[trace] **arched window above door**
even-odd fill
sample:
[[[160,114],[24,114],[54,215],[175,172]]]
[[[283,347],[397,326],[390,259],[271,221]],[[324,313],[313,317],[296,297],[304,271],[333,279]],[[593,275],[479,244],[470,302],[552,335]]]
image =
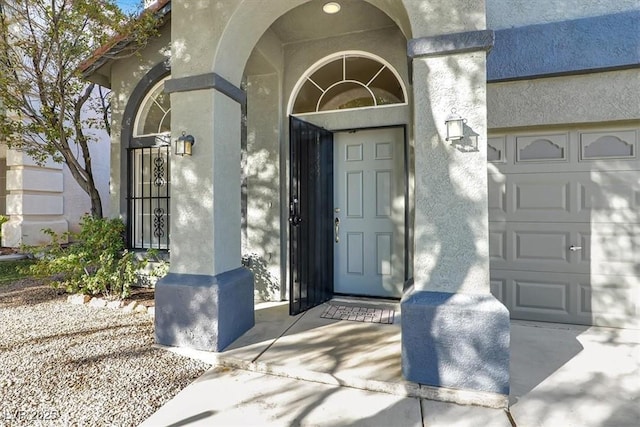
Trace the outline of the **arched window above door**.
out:
[[[143,100],[137,113],[133,133],[134,137],[150,135],[155,135],[170,132],[171,110],[170,98],[169,94],[164,93],[164,83],[169,77],[167,76],[155,84],[153,88],[149,91]]]
[[[296,114],[349,109],[406,103],[406,90],[395,70],[381,59],[369,54],[357,53],[343,53],[320,62],[309,69],[298,83],[293,106],[291,113]]]

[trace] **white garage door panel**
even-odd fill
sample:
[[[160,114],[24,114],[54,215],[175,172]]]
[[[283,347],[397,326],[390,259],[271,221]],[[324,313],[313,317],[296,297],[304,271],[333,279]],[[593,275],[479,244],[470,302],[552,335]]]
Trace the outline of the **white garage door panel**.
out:
[[[508,177],[508,184],[507,203],[510,209],[507,213],[509,220],[524,221],[576,221],[571,212],[576,210],[570,205],[575,198],[575,189],[572,183],[573,176],[566,174],[541,175],[537,174],[523,174]]]
[[[614,172],[593,172],[522,174],[498,175],[494,174],[489,176],[489,213],[491,221],[530,221],[606,223],[613,222],[640,223],[640,182],[637,171],[618,171]]]
[[[495,136],[488,139],[491,162],[488,167],[489,195],[489,249],[491,268],[491,290],[510,310],[513,318],[533,320],[639,328],[640,274],[640,158],[637,154],[640,143],[640,130],[631,128],[580,131],[576,130]]]
[[[491,285],[492,293],[506,305],[513,318],[565,323],[596,324],[603,326],[634,328],[640,327],[639,317],[640,313],[638,292],[639,286],[638,279],[633,277],[572,274],[562,273],[529,272],[501,270],[492,270]]]
[[[595,172],[529,174],[511,174],[498,179],[496,175],[489,178],[489,203],[490,217],[492,221],[531,221],[570,222],[617,222],[640,223],[640,180],[634,178],[638,173],[628,171],[611,173]]]
[[[592,172],[587,180],[580,181],[578,185],[579,213],[588,212],[591,223],[608,223],[613,222],[640,223],[640,182],[637,171],[619,171],[615,172]]]
[[[600,224],[596,227],[583,223],[515,223],[490,222],[489,227],[489,250],[492,269],[500,269],[588,274],[619,275],[636,275],[640,273],[640,224]],[[570,250],[571,245],[581,249],[574,251]]]
[[[498,266],[506,267],[505,263],[507,262],[507,224],[503,222],[489,222],[489,252],[491,264],[491,268]]]
[[[588,224],[516,222],[504,223],[499,223],[490,222],[489,227],[489,244],[491,260],[491,269],[500,269],[555,272],[590,273],[589,266],[581,262],[582,256],[582,251],[570,251],[571,245],[578,246],[588,240],[580,237],[590,234]]]
[[[488,195],[488,207],[490,220],[495,221],[506,221],[507,205],[506,192],[507,176],[498,174],[490,174],[488,177],[489,184],[488,185],[489,190]]]

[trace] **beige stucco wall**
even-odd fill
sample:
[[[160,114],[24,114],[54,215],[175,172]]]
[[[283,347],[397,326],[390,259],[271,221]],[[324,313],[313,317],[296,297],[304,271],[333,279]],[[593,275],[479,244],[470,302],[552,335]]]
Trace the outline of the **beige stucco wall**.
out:
[[[573,123],[591,123],[636,120],[640,120],[640,69],[625,70],[559,77],[546,78],[489,84],[487,89],[488,123],[490,129],[568,124]]]
[[[108,194],[110,210],[107,214],[112,217],[120,217],[125,219],[127,210],[126,201],[126,157],[126,148],[121,145],[121,133],[123,122],[123,114],[132,92],[138,83],[152,67],[170,57],[170,50],[171,38],[169,21],[160,31],[160,36],[150,41],[146,47],[136,54],[123,60],[115,61],[111,69],[111,87],[115,95],[112,100],[111,133],[111,176]]]
[[[416,92],[415,109],[416,135],[416,168],[415,247],[414,276],[417,288],[445,292],[488,293],[489,276],[486,161],[486,124],[484,51],[462,54],[414,60],[414,81],[419,79],[428,83]],[[445,122],[453,107],[466,119],[466,138],[458,143],[445,140],[446,132]]]
[[[175,62],[173,70],[176,76],[197,75],[211,70],[211,64],[215,64],[216,72],[239,86],[241,77],[237,70],[242,70],[252,50],[269,26],[280,16],[307,1],[303,0],[230,0],[223,2],[195,2],[184,0],[174,0],[172,4],[173,32],[180,35],[176,37],[174,45]],[[404,0],[400,3],[381,0],[367,0],[372,4],[389,14],[408,37],[417,37],[486,28],[484,0],[451,0],[445,3],[435,3],[430,0]]]
[[[251,54],[245,70],[246,78],[245,89],[247,96],[245,139],[243,149],[242,174],[245,181],[244,200],[246,210],[244,216],[242,246],[241,250],[244,263],[254,274],[254,293],[256,300],[280,300],[281,294],[282,256],[280,225],[281,217],[281,157],[282,125],[281,120],[282,79],[284,63],[282,43],[273,32],[267,31]]]
[[[281,252],[280,213],[281,197],[280,193],[281,159],[280,153],[281,139],[280,110],[276,107],[280,104],[281,82],[278,74],[248,76],[246,88],[248,98],[247,113],[247,124],[246,159],[243,170],[246,178],[246,235],[243,243],[242,254],[248,267],[254,274],[256,298],[263,300],[280,300]]]
[[[500,29],[583,18],[628,11],[640,10],[640,3],[636,0],[512,0],[486,0],[487,18],[487,27],[494,29]]]

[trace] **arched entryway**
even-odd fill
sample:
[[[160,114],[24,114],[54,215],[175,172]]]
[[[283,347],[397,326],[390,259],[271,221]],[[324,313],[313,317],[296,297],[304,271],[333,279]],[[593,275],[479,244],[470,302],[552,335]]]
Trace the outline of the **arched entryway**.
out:
[[[394,125],[380,126],[381,118],[376,113],[400,110],[406,105],[407,93],[404,82],[393,66],[378,56],[363,51],[349,51],[334,54],[320,60],[305,72],[296,85],[289,102],[290,125],[289,188],[290,218],[296,218],[289,225],[289,297],[292,314],[325,301],[335,294],[400,298],[407,278],[406,202],[408,197],[406,181],[407,149],[405,134],[408,117]],[[370,121],[365,128],[321,128],[305,121],[312,119],[321,112],[327,123],[344,120],[358,113],[370,114]],[[319,248],[316,242],[324,242]]]
[[[413,228],[413,290],[402,302],[403,370],[406,379],[436,386],[508,393],[508,311],[490,296],[487,209],[486,140],[486,53],[494,41],[492,32],[486,30],[484,1],[388,0],[341,0],[342,12],[330,16],[323,13],[321,0],[273,0],[260,9],[253,0],[231,0],[223,2],[178,2],[172,17],[172,77],[164,86],[171,95],[173,137],[187,131],[197,139],[193,156],[176,158],[172,165],[171,230],[171,271],[156,287],[156,332],[159,343],[221,350],[254,325],[254,275],[242,267],[241,162],[246,161],[247,221],[246,249],[259,249],[260,270],[279,281],[286,277],[289,206],[287,198],[289,139],[287,103],[299,78],[318,60],[341,51],[368,51],[391,64],[408,86],[412,83],[407,105],[347,110],[336,114],[321,111],[305,117],[312,125],[333,131],[408,124],[410,174],[414,170],[410,223]],[[462,144],[447,142],[445,120],[454,106],[467,119]],[[243,157],[241,115],[246,106],[246,151]],[[475,319],[460,326],[460,315]]]
[[[245,152],[243,156],[243,204],[246,220],[243,224],[243,254],[245,263],[254,273],[256,297],[272,299],[304,299],[305,290],[293,291],[290,286],[294,281],[290,221],[292,200],[290,178],[296,168],[291,163],[291,138],[288,118],[292,114],[311,124],[347,135],[347,130],[397,127],[398,185],[391,185],[403,203],[398,210],[402,229],[397,246],[402,253],[393,256],[401,266],[395,290],[381,288],[377,296],[400,296],[406,272],[405,209],[405,146],[411,121],[409,80],[406,56],[406,37],[394,20],[385,13],[367,2],[346,2],[340,13],[329,16],[322,11],[322,2],[309,2],[287,12],[275,21],[257,42],[245,66],[243,82],[247,95]],[[333,241],[334,226],[324,225],[321,230]],[[388,235],[379,235],[380,246],[389,247]],[[342,292],[376,296],[376,292],[364,290],[360,292]],[[332,199],[329,216],[333,225],[335,207]],[[385,178],[380,173],[381,186]],[[344,247],[349,240],[345,234]],[[381,263],[387,263],[381,254]],[[352,233],[352,248],[355,243]]]

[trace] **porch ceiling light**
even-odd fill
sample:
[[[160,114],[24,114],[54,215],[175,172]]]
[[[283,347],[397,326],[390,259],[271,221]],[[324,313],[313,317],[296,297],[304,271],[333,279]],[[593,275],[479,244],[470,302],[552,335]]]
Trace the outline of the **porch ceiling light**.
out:
[[[328,2],[323,5],[323,11],[328,14],[333,14],[338,13],[341,9],[341,5],[337,2]]]
[[[183,131],[181,136],[177,138],[175,148],[175,154],[183,156],[186,155],[192,156],[192,146],[195,145],[195,139],[192,135],[188,135]]]
[[[447,129],[447,134],[446,141],[453,141],[462,139],[464,136],[464,124],[466,123],[466,119],[462,118],[459,114],[456,113],[456,109],[454,107],[451,111],[451,113],[445,122]]]

